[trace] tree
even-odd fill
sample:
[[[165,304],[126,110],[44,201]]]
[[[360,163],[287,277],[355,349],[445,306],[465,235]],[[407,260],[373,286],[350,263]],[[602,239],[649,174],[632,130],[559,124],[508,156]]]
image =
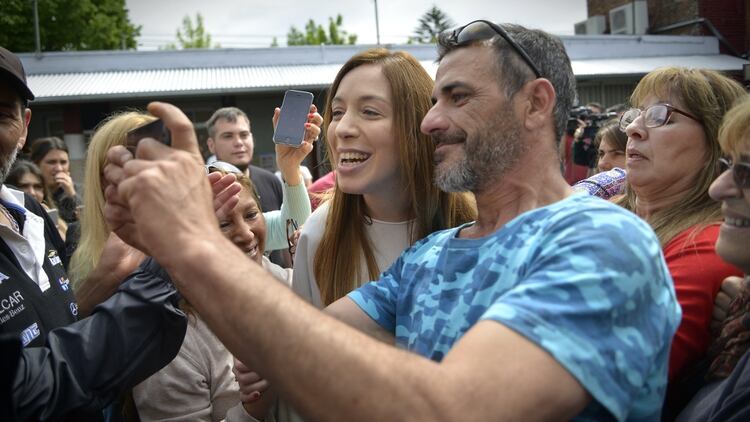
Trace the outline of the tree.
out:
[[[188,49],[211,48],[220,48],[220,44],[211,45],[211,35],[205,31],[203,18],[201,14],[197,12],[196,17],[196,22],[194,26],[192,20],[187,14],[183,19],[182,24],[182,31],[178,28],[176,35],[179,46],[173,43],[166,45],[164,49]]]
[[[454,26],[455,25],[451,19],[440,9],[433,4],[432,8],[425,12],[419,20],[419,25],[415,28],[413,36],[409,38],[409,43],[435,43],[440,33]]]
[[[314,45],[327,44],[332,45],[355,44],[357,39],[357,34],[350,34],[345,30],[342,29],[343,23],[343,18],[339,13],[335,19],[329,17],[328,31],[321,25],[317,24],[313,19],[308,20],[305,26],[305,32],[303,33],[294,26],[291,26],[287,36],[287,46],[304,45]]]
[[[136,47],[136,39],[140,34],[141,26],[130,23],[124,0],[38,0],[38,8],[41,50],[46,51],[131,49]],[[14,52],[29,52],[36,50],[34,24],[33,0],[3,0],[0,9],[0,45]]]

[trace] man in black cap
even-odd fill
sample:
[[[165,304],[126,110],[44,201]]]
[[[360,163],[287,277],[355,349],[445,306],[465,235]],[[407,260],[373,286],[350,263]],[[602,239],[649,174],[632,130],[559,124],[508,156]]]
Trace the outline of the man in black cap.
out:
[[[186,328],[185,316],[177,307],[178,295],[168,276],[155,261],[147,258],[133,274],[113,274],[121,279],[125,278],[117,293],[96,308],[90,317],[77,321],[78,308],[63,264],[63,243],[54,224],[38,202],[28,195],[5,186],[4,182],[18,151],[24,145],[31,116],[27,103],[35,97],[27,85],[24,69],[18,57],[0,46],[0,313],[0,420],[102,420],[101,410],[125,391],[169,363],[179,351]]]
[[[52,222],[36,201],[21,192],[7,187],[3,184],[0,188],[0,333],[21,333],[23,346],[40,346],[45,344],[47,332],[54,328],[67,325],[76,321],[78,311],[76,302],[65,271],[63,259],[63,243]],[[31,114],[27,102],[35,97],[27,85],[24,69],[18,57],[4,48],[0,48],[0,181],[4,182],[18,152],[26,141]]]

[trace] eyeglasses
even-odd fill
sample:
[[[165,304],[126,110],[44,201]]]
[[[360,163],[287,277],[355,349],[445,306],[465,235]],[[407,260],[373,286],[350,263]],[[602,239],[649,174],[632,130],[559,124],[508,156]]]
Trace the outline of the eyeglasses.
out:
[[[204,166],[206,174],[208,174],[216,171],[220,171],[225,173],[240,174],[244,173],[235,166],[227,162],[221,161],[215,161],[210,164]]]
[[[732,171],[734,181],[739,188],[744,189],[750,189],[750,164],[739,162],[734,164],[730,158],[720,158],[719,160],[721,172],[723,173],[728,170]]]
[[[673,113],[679,113],[696,121],[702,123],[700,119],[669,104],[661,103],[663,104],[655,104],[643,110],[636,108],[632,108],[624,112],[620,118],[619,127],[621,131],[625,132],[626,128],[637,118],[642,114],[644,117],[644,123],[647,128],[653,128],[660,127],[668,123]]]
[[[454,45],[463,45],[474,41],[491,39],[496,35],[500,35],[512,48],[527,63],[534,73],[537,78],[541,78],[542,74],[539,69],[534,63],[526,51],[500,26],[485,20],[477,20],[454,30],[448,38],[448,42]]]
[[[296,221],[290,218],[286,220],[286,230],[288,246],[288,250],[290,254],[291,262],[293,266],[293,261],[294,255],[296,251],[296,244],[292,240],[295,233],[298,229],[298,225]]]

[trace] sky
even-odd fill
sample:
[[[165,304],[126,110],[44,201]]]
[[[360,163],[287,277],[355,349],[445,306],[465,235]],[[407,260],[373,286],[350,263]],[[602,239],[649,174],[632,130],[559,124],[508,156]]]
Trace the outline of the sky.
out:
[[[211,35],[213,41],[226,48],[269,47],[275,35],[281,46],[285,45],[286,34],[292,25],[302,30],[310,17],[320,24],[327,24],[329,16],[343,15],[343,29],[358,36],[358,44],[376,44],[375,0],[320,0],[316,1],[284,0],[126,0],[131,22],[142,26],[139,49],[145,50],[154,49],[176,40],[175,33],[185,15],[203,14],[205,28]],[[573,34],[573,24],[586,19],[586,0],[377,0],[381,44],[405,43],[417,25],[419,19],[433,4],[443,10],[456,25],[467,23],[475,19],[486,19],[498,22],[511,22],[561,35]]]

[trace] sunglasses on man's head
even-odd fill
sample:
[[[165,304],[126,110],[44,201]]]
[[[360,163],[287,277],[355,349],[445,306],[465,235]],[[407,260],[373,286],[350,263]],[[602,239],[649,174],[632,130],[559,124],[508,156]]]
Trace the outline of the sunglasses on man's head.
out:
[[[740,189],[750,189],[750,164],[741,162],[733,163],[730,158],[720,158],[719,160],[721,172],[723,173],[728,170],[732,171],[733,180]]]
[[[532,70],[537,78],[542,78],[542,73],[534,63],[526,51],[500,26],[485,20],[477,20],[453,30],[448,40],[451,44],[460,46],[474,41],[478,41],[490,39],[499,34],[511,47],[528,65]]]

